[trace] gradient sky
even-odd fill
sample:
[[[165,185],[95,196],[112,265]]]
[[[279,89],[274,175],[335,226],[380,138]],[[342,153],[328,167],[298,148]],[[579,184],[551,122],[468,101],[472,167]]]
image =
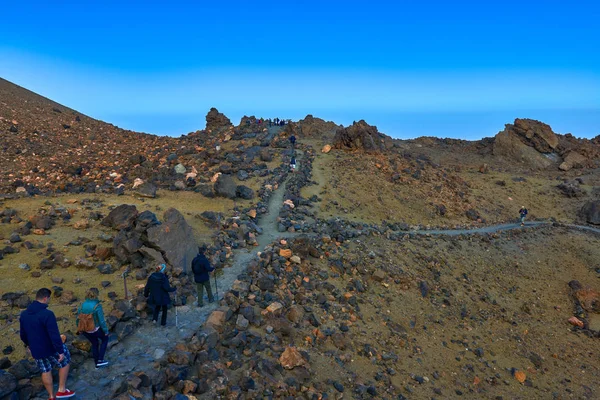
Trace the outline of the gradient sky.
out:
[[[309,113],[347,125],[362,118],[394,137],[413,137],[423,135],[475,138],[493,135],[516,117],[533,117],[549,122],[556,131],[590,137],[600,134],[600,6],[598,2],[520,1],[487,2],[403,1],[280,1],[199,2],[107,1],[98,2],[48,1],[13,2],[3,5],[0,27],[0,76],[84,113],[126,128],[160,134],[177,135],[204,128],[206,111],[213,105],[237,123],[243,114],[298,119]]]

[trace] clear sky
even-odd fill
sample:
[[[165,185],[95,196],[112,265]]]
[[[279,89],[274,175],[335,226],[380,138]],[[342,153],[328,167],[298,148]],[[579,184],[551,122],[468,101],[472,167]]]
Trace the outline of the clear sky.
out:
[[[177,135],[204,128],[206,111],[213,105],[237,123],[242,114],[299,119],[308,113],[346,125],[363,118],[394,137],[432,136],[474,138],[493,135],[516,117],[533,117],[549,122],[558,132],[590,137],[600,134],[600,2],[594,1],[390,1],[184,1],[87,1],[31,1],[3,3],[0,27],[0,76],[84,113],[126,128],[160,134]]]

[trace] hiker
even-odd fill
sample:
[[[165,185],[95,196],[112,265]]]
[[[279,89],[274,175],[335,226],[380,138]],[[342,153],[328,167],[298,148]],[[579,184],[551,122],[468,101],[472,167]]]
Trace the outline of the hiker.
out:
[[[205,255],[206,246],[198,246],[198,254],[192,261],[192,271],[194,275],[194,279],[196,283],[198,300],[197,305],[202,308],[203,304],[203,290],[206,289],[209,303],[213,303],[214,299],[210,283],[210,278],[209,273],[214,271],[214,267],[211,266],[209,261]]]
[[[524,226],[525,222],[525,219],[528,213],[528,210],[524,207],[526,206],[522,206],[520,210],[519,211],[521,226]]]
[[[99,299],[99,290],[96,288],[89,288],[86,294],[85,300],[78,309],[77,320],[77,332],[82,334],[90,341],[92,353],[96,368],[107,366],[110,363],[104,359],[109,339],[109,332],[104,315],[102,306]]]
[[[70,366],[70,354],[61,337],[54,313],[47,308],[51,295],[51,291],[45,287],[37,291],[35,299],[20,316],[20,337],[29,352],[34,359],[41,372],[42,382],[49,395],[49,399],[60,399],[73,397],[75,393],[65,387]],[[59,368],[59,385],[55,396],[53,384],[52,370],[53,366]]]
[[[153,323],[157,323],[158,319],[158,314],[162,309],[161,326],[166,326],[167,314],[168,305],[172,303],[169,294],[176,291],[176,288],[172,288],[169,283],[168,278],[165,273],[166,269],[166,264],[159,264],[156,268],[156,272],[151,274],[148,279],[144,291],[144,296],[148,298],[148,304],[154,306],[153,318],[152,319]]]
[[[292,134],[289,139],[291,143],[293,149],[295,147],[296,139],[295,135]]]
[[[295,156],[292,156],[290,163],[290,168],[293,170],[297,169],[296,168],[296,160]]]

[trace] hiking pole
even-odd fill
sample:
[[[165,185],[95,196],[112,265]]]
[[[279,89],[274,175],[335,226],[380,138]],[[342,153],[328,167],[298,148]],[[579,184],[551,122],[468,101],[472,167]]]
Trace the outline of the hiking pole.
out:
[[[216,269],[214,274],[215,288],[215,296],[217,303],[219,299],[218,298],[218,287],[217,282]]]
[[[128,297],[128,293],[126,279],[127,276],[129,271],[129,268],[127,268],[123,273],[122,275],[124,280],[124,286],[125,298],[127,301]]]
[[[178,330],[178,314],[177,297],[177,291],[175,291],[175,305],[176,321],[176,327]]]

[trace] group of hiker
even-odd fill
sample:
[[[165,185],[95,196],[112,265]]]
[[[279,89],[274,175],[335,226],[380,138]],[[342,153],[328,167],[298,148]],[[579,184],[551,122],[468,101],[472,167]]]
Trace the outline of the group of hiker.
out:
[[[283,126],[286,124],[286,120],[281,119],[277,118],[273,118],[275,119],[268,119],[267,121],[269,125],[269,127],[274,126]]]
[[[263,124],[267,123],[269,127],[276,126],[283,126],[287,123],[286,120],[280,119],[279,118],[269,119],[266,120],[262,118],[258,119],[256,119],[255,123],[259,125],[263,125]],[[251,120],[250,119],[246,119],[246,125],[250,125],[251,124]]]
[[[48,307],[52,293],[50,289],[42,288],[37,291],[35,300],[20,314],[20,337],[28,352],[32,356],[41,372],[43,384],[51,400],[74,397],[75,392],[66,388],[71,359],[69,351],[65,344],[66,336],[60,333],[55,315]],[[78,309],[76,318],[77,334],[81,334],[89,340],[96,369],[108,366],[109,362],[105,358],[109,337],[109,331],[97,288],[91,288],[86,291],[85,300]],[[167,264],[159,264],[154,272],[149,276],[144,289],[144,296],[148,298],[147,302],[153,309],[152,322],[158,324],[158,315],[162,312],[160,322],[161,326],[166,326],[168,307],[171,303],[170,293],[177,291],[170,284],[166,272]],[[209,304],[215,301],[210,283],[210,272],[215,271],[205,254],[206,246],[199,246],[197,255],[192,262],[191,268],[196,286],[198,299],[197,306],[202,308],[204,291],[206,289]],[[52,368],[58,368],[59,381],[58,390],[54,391]]]

